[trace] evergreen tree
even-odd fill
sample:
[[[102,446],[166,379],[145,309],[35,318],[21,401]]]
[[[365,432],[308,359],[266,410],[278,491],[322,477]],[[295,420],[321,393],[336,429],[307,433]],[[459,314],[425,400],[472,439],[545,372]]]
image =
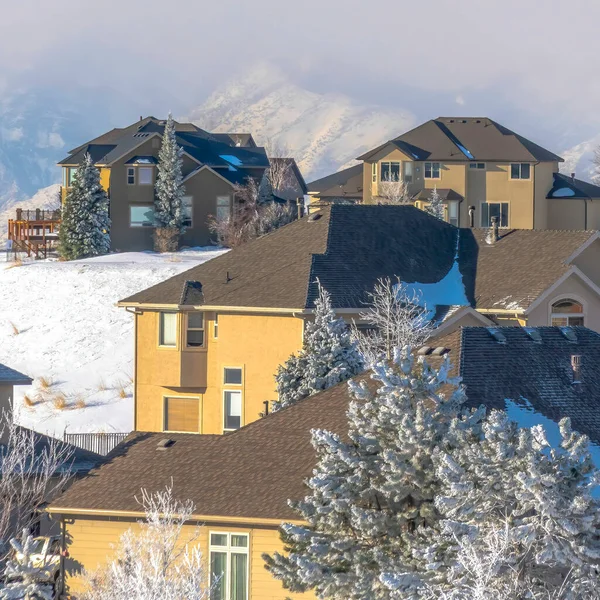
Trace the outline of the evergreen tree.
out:
[[[34,545],[33,537],[24,529],[21,542],[15,538],[11,539],[10,543],[15,552],[14,558],[8,560],[5,572],[6,584],[0,591],[0,600],[53,600],[54,596],[52,585],[48,583],[49,573],[42,566],[35,566],[31,556]]]
[[[165,228],[173,230],[179,235],[183,230],[182,199],[186,190],[183,184],[182,165],[183,149],[177,144],[174,121],[170,112],[165,127],[159,154],[158,173],[155,188],[156,193],[155,202],[155,220],[157,228]]]
[[[108,215],[109,201],[106,192],[101,186],[99,170],[94,165],[90,155],[86,154],[83,162],[79,165],[71,187],[68,192],[62,209],[61,224],[59,234],[59,251],[63,259],[71,260],[104,254],[110,252],[110,220]]]
[[[279,399],[273,403],[273,411],[277,411],[317,392],[324,390],[361,372],[363,368],[362,359],[349,329],[343,319],[336,316],[331,304],[330,294],[319,284],[319,296],[315,303],[314,321],[306,325],[303,347],[298,356],[292,355],[284,365],[280,366],[276,378]]]
[[[433,216],[441,220],[445,220],[445,211],[443,202],[441,197],[437,191],[435,186],[430,195],[429,199],[429,203],[427,207],[426,206],[426,211]]]

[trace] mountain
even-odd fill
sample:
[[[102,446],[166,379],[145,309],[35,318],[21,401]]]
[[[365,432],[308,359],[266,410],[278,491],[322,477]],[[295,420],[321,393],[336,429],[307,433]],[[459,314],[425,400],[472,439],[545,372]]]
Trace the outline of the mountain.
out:
[[[322,94],[305,89],[293,83],[280,71],[269,65],[260,65],[245,74],[216,89],[203,104],[190,111],[186,118],[207,130],[217,132],[250,132],[259,144],[278,148],[296,159],[305,178],[309,181],[352,164],[356,156],[405,131],[416,124],[414,115],[401,108],[395,110],[383,109],[375,105],[362,105],[341,94]]]
[[[595,166],[593,162],[594,156],[596,149],[600,147],[600,133],[593,137],[572,147],[567,149],[560,154],[566,161],[560,165],[560,171],[565,174],[576,173],[577,178],[590,181],[594,175],[595,171]]]

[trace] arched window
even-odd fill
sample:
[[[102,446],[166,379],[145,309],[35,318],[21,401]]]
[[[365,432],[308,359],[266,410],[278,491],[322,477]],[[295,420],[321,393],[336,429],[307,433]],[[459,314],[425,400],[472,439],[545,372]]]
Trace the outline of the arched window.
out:
[[[575,300],[566,298],[568,299],[560,299],[552,304],[551,313],[551,326],[584,326],[584,308],[582,304]]]

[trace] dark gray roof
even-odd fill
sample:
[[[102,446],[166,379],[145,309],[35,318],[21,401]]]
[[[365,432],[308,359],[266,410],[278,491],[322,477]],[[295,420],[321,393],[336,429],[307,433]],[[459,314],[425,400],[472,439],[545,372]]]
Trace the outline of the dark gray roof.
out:
[[[78,165],[82,163],[87,153],[90,155],[94,163],[104,164],[106,162],[105,157],[116,148],[116,145],[96,144],[88,144],[82,147],[81,147],[75,152],[58,163],[60,165]]]
[[[554,173],[554,184],[546,198],[574,199],[581,199],[600,198],[600,186],[564,175],[560,173]]]
[[[212,133],[211,135],[216,139],[225,142],[230,145],[238,145],[238,144],[242,147],[258,147],[253,138],[251,133]]]
[[[431,346],[444,346],[450,349],[450,359],[455,369],[462,378],[470,404],[474,406],[485,404],[487,408],[506,409],[505,399],[509,399],[518,403],[521,398],[526,399],[534,410],[556,422],[565,417],[571,418],[574,429],[589,436],[596,443],[600,443],[600,334],[584,327],[561,328],[557,327],[503,327],[497,328],[475,327],[464,327],[448,336],[434,340]],[[581,385],[573,385],[572,355],[581,355]],[[435,365],[435,359],[430,355],[427,360]]]
[[[336,189],[330,193],[337,197],[343,197],[347,196],[352,197],[362,197],[362,182],[363,164],[358,164],[311,182],[307,186],[309,192],[326,192],[334,188]],[[350,180],[357,178],[354,182]]]
[[[2,364],[0,364],[0,384],[25,385],[30,385],[33,380],[29,377],[13,369]]]
[[[526,162],[545,161],[564,161],[560,157],[518,134],[486,117],[439,117],[425,123],[370,151],[359,157],[358,160],[366,160],[390,143],[394,144],[415,160],[466,161],[478,160],[483,161],[522,161]]]

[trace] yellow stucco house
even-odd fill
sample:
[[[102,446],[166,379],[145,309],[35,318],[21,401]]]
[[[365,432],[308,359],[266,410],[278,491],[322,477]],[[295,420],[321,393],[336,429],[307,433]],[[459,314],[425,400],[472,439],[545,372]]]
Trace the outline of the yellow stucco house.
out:
[[[437,117],[357,157],[361,163],[308,184],[309,193],[315,202],[336,202],[340,201],[372,203],[381,202],[390,181],[402,181],[406,186],[406,198],[421,208],[427,207],[432,190],[436,188],[444,203],[447,221],[457,226],[489,227],[493,216],[497,217],[501,228],[532,229],[600,229],[600,187],[559,173],[559,165],[564,159],[487,117]]]

